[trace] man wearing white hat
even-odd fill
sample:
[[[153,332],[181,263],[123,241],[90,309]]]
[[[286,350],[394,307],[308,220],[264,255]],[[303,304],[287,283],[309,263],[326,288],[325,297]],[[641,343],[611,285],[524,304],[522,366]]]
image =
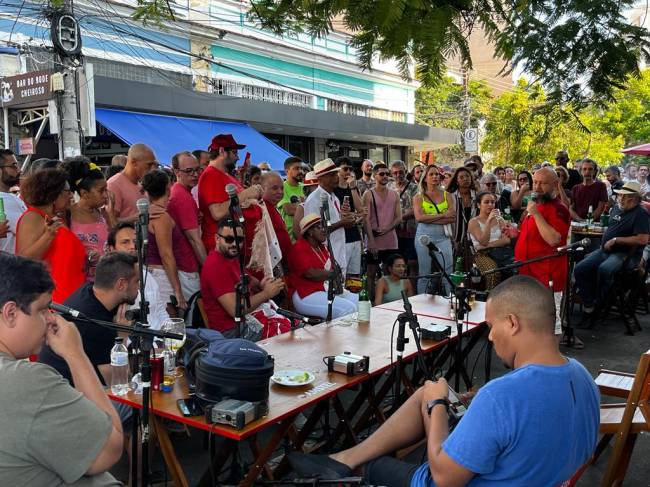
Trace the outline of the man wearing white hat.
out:
[[[318,188],[311,193],[304,203],[304,215],[312,213],[320,216],[323,203],[326,200],[329,210],[329,222],[324,223],[329,226],[330,239],[334,258],[342,269],[347,269],[347,262],[345,244],[345,233],[344,228],[350,228],[355,225],[355,221],[353,217],[350,213],[341,213],[340,204],[333,192],[338,184],[338,173],[339,169],[331,159],[328,158],[314,165],[314,173],[318,180],[319,184]]]
[[[641,200],[641,185],[636,181],[628,181],[621,188],[613,191],[617,196],[617,205],[610,211],[609,225],[602,238],[602,246],[585,257],[581,262],[576,265],[574,275],[579,294],[584,304],[585,313],[592,314],[596,302],[603,303],[612,284],[615,275],[623,266],[626,259],[630,254],[628,265],[632,268],[638,264],[650,234],[650,223],[648,214],[640,204]]]

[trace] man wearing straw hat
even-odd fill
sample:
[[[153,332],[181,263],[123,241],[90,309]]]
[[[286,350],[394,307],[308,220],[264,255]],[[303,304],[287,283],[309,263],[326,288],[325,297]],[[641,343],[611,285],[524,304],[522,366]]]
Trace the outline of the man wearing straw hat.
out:
[[[328,158],[314,165],[314,172],[319,184],[318,188],[311,193],[304,203],[304,215],[312,213],[320,215],[323,201],[327,201],[329,212],[329,222],[324,222],[330,235],[330,240],[332,247],[333,257],[342,269],[346,269],[347,263],[345,244],[345,233],[344,228],[349,228],[355,225],[354,217],[349,213],[341,213],[340,203],[333,192],[338,184],[338,173],[339,169],[331,159]]]

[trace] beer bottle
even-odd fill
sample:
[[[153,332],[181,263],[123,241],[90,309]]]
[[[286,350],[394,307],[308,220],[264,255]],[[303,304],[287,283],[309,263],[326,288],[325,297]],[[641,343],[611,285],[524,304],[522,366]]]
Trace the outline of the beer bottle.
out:
[[[0,196],[0,223],[6,221],[6,217],[4,205],[4,201]]]
[[[512,223],[511,208],[508,206],[504,208],[504,212],[503,219],[508,223]]]
[[[587,215],[587,229],[589,229],[593,224],[593,206],[591,205],[589,205]]]
[[[458,273],[463,273],[463,265],[462,267],[463,262],[462,257],[458,257],[456,260],[455,268],[455,272]]]
[[[370,312],[371,304],[369,298],[367,275],[364,273],[362,276],[362,283],[361,290],[359,294],[358,305],[358,323],[368,324],[370,320]]]

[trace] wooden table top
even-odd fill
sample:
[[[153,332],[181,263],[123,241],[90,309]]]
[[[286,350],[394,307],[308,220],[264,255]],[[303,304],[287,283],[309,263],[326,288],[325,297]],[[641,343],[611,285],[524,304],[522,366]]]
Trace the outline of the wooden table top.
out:
[[[421,294],[409,298],[414,313],[429,318],[435,318],[439,320],[453,321],[449,299],[435,295]],[[472,310],[465,318],[465,322],[471,325],[477,325],[481,323],[485,320],[485,302],[476,301],[471,305]],[[402,300],[399,300],[382,304],[377,307],[378,308],[400,312],[404,312],[404,308]],[[443,322],[439,324],[447,324]]]
[[[172,393],[152,392],[152,407],[156,415],[168,418],[236,440],[241,440],[269,426],[347,388],[366,380],[371,376],[382,373],[396,362],[395,351],[391,363],[391,352],[395,345],[391,343],[391,329],[400,311],[375,306],[371,311],[370,324],[358,324],[354,315],[342,318],[326,324],[303,328],[257,342],[260,346],[275,358],[275,372],[286,369],[301,369],[310,371],[317,379],[307,386],[285,387],[271,382],[269,398],[269,415],[251,423],[241,430],[219,424],[207,424],[204,417],[183,417],[177,407],[176,400],[188,397],[186,378],[177,379]],[[341,354],[346,351],[358,355],[370,356],[369,373],[350,377],[337,373],[329,373],[322,357]],[[420,315],[419,320],[422,325],[435,313],[443,314],[444,303],[421,299],[417,296],[411,299],[415,311]],[[142,396],[130,392],[125,396],[111,398],[137,408],[141,407]],[[408,360],[415,356],[417,351],[410,329],[406,329],[406,336],[411,338],[405,347],[404,359]],[[448,340],[440,342],[422,341],[422,349],[427,352],[447,344]],[[475,307],[472,318],[476,322],[469,324],[468,329],[481,322],[479,307]],[[452,335],[456,335],[456,328],[452,325]],[[445,323],[454,324],[447,317]],[[398,336],[396,324],[394,340]],[[426,316],[417,310],[429,312]],[[447,301],[447,316],[449,308]]]

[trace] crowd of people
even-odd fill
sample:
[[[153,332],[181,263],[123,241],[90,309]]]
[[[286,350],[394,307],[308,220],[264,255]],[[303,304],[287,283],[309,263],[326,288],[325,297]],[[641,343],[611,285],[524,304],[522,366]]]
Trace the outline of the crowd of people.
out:
[[[363,161],[358,179],[350,158],[325,159],[311,166],[293,155],[284,162],[284,178],[265,163],[253,166],[248,159],[238,169],[239,151],[245,148],[228,133],[215,136],[206,150],[179,151],[164,168],[146,143],[135,144],[104,171],[84,156],[34,164],[23,174],[12,150],[0,150],[0,192],[6,217],[0,224],[0,262],[9,277],[0,284],[0,355],[1,381],[25,383],[24,393],[39,400],[15,417],[39,417],[35,427],[63,429],[74,416],[83,427],[76,435],[61,435],[67,441],[86,446],[86,431],[94,432],[83,459],[58,467],[52,445],[25,444],[21,428],[9,428],[9,435],[25,447],[9,460],[0,448],[0,460],[16,463],[13,475],[0,470],[1,483],[12,485],[16,475],[47,481],[52,474],[72,483],[83,475],[102,474],[115,461],[131,411],[108,403],[101,386],[110,383],[110,349],[116,333],[93,327],[74,326],[47,311],[50,300],[70,306],[96,318],[127,324],[127,310],[142,300],[136,247],[146,239],[144,297],[149,303],[148,324],[157,329],[170,317],[181,316],[200,297],[207,319],[206,325],[229,337],[241,336],[254,340],[290,329],[275,312],[278,303],[308,317],[326,318],[331,290],[333,319],[357,311],[359,282],[366,283],[374,305],[425,292],[452,293],[450,282],[438,274],[473,270],[498,276],[483,283],[491,291],[486,316],[497,354],[518,372],[492,382],[476,397],[471,415],[449,436],[436,407],[446,395],[446,383],[426,384],[390,420],[358,447],[321,459],[294,457],[294,468],[306,471],[324,469],[343,475],[364,464],[370,480],[415,479],[422,486],[432,478],[470,479],[493,471],[493,480],[516,477],[521,483],[544,474],[550,483],[565,480],[593,451],[598,402],[593,383],[581,366],[560,356],[556,335],[561,334],[560,299],[572,277],[587,314],[604,302],[618,270],[643,263],[650,227],[644,199],[650,190],[647,165],[608,166],[602,173],[592,158],[571,162],[567,151],[558,151],[555,165],[547,162],[517,173],[512,167],[497,167],[488,173],[479,155],[469,158],[459,168],[418,163],[410,171],[403,161]],[[571,444],[557,445],[575,460],[541,472],[519,468],[530,463],[504,457],[500,446],[522,431],[520,425],[534,414],[553,415],[579,427]],[[566,256],[557,252],[568,240],[572,223],[594,225],[603,215],[602,245],[577,264],[571,277]],[[382,456],[425,435],[429,435],[429,468],[398,464]],[[573,395],[556,393],[557,400],[528,412],[529,396],[569,377],[576,386]],[[539,457],[566,426],[558,422],[556,430],[547,430],[548,441],[522,436],[530,459]],[[18,360],[35,354],[69,381],[75,390],[39,363],[32,370]],[[589,414],[579,418],[557,413],[572,410],[576,401],[589,404]],[[503,425],[486,430],[484,418],[498,411]],[[39,469],[19,459],[32,456],[44,458]],[[57,416],[48,412],[61,401],[72,404]],[[146,228],[139,226],[143,206],[148,213]],[[2,401],[3,411],[17,409],[8,401]],[[512,389],[525,404],[510,401]],[[545,366],[562,371],[548,374]]]
[[[397,298],[403,288],[407,294],[435,292],[450,294],[450,282],[435,275],[475,269],[487,275],[482,285],[488,289],[516,273],[530,274],[554,290],[558,303],[568,280],[566,258],[560,256],[514,269],[512,263],[550,255],[568,240],[570,223],[598,222],[601,215],[610,221],[601,248],[575,267],[576,286],[588,313],[608,290],[616,272],[624,266],[640,264],[648,233],[644,197],[649,190],[647,165],[608,166],[602,173],[595,161],[587,158],[571,162],[567,151],[558,151],[554,165],[548,162],[518,172],[508,165],[485,172],[482,158],[473,155],[459,168],[418,163],[409,170],[403,161],[363,161],[358,179],[350,158],[325,159],[311,167],[297,157],[286,158],[283,177],[263,162],[255,166],[247,159],[238,169],[239,151],[245,147],[228,134],[215,135],[207,150],[183,151],[173,156],[168,168],[160,165],[153,150],[144,143],[133,144],[125,156],[116,156],[105,172],[85,157],[69,158],[60,162],[39,160],[23,175],[11,150],[3,150],[1,192],[7,217],[0,227],[1,250],[45,262],[55,283],[53,300],[64,303],[82,284],[94,282],[99,259],[116,245],[115,236],[135,232],[139,199],[148,199],[147,293],[151,311],[149,322],[156,327],[169,316],[183,315],[191,300],[201,296],[210,327],[233,336],[243,332],[235,327],[236,285],[240,282],[242,267],[251,280],[252,304],[241,312],[262,325],[277,303],[311,317],[327,317],[329,285],[336,290],[332,313],[333,318],[355,311],[361,276],[366,276],[371,303],[378,304]],[[236,191],[241,209],[241,222],[231,220],[231,192]]]

